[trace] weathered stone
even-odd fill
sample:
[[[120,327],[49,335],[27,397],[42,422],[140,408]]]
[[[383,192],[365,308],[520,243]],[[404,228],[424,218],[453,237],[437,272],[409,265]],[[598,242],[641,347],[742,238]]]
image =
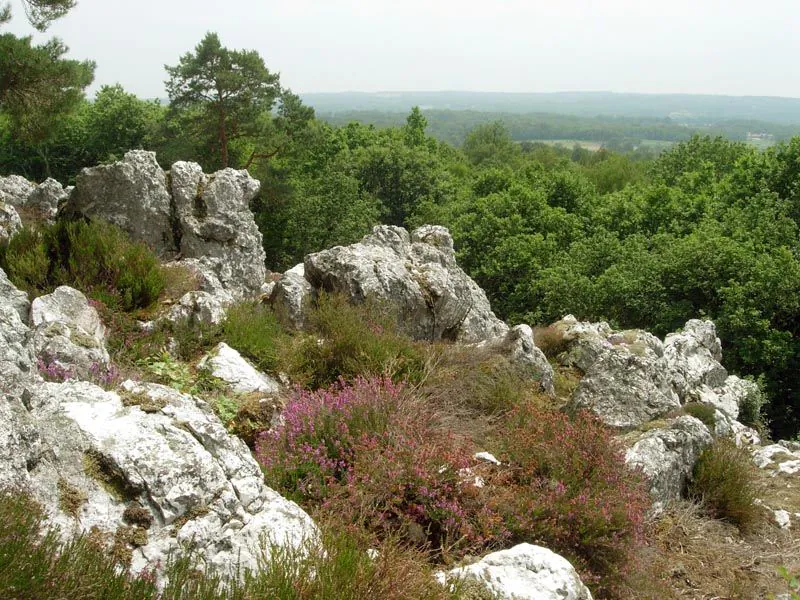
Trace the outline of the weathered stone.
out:
[[[4,202],[4,196],[0,191],[0,245],[5,245],[16,233],[22,229],[22,222],[14,206],[9,203]]]
[[[63,532],[88,531],[93,527],[112,535],[129,522],[132,503],[149,512],[147,535],[137,547],[131,546],[133,572],[165,565],[169,556],[178,557],[189,546],[210,567],[232,574],[236,568],[257,569],[262,551],[270,552],[269,540],[278,545],[299,546],[305,539],[316,540],[317,530],[310,518],[298,507],[264,485],[262,473],[242,440],[229,435],[205,402],[156,384],[123,383],[121,393],[107,392],[85,381],[60,384],[40,384],[28,402],[28,411],[16,404],[15,419],[0,419],[0,457],[10,453],[2,442],[29,460],[0,461],[0,481],[14,481],[23,485],[47,510],[51,524],[60,526]],[[86,499],[77,506],[64,506],[63,489],[73,489],[78,497]],[[0,408],[1,415],[12,411],[8,406]]]
[[[649,480],[651,497],[656,501],[657,510],[667,501],[678,499],[691,478],[694,466],[702,450],[712,443],[712,437],[706,426],[699,419],[686,415],[677,418],[664,427],[647,431],[626,453],[625,460],[630,467],[640,467]]]
[[[270,298],[270,302],[275,309],[288,319],[293,326],[299,329],[303,328],[305,324],[305,315],[314,294],[314,289],[305,277],[305,266],[301,263],[285,272],[273,288]]]
[[[109,355],[105,348],[105,329],[95,308],[90,305],[83,293],[66,286],[61,286],[52,293],[35,299],[31,304],[30,322],[33,329],[32,348],[36,356],[46,365],[56,365],[75,376],[87,376],[94,371],[105,368],[109,362]]]
[[[20,317],[23,323],[27,323],[29,317],[30,303],[27,293],[17,289],[10,281],[4,271],[0,268],[0,303],[10,306],[16,310]]]
[[[234,349],[223,342],[217,345],[208,355],[204,356],[198,364],[198,368],[208,370],[211,375],[228,383],[234,392],[244,394],[254,392],[269,394],[278,394],[282,388],[278,382],[257,370]]]
[[[204,291],[192,291],[185,294],[172,306],[164,317],[168,321],[176,322],[183,321],[216,325],[224,321],[226,314],[226,304],[220,301],[219,297]]]
[[[543,547],[523,543],[506,550],[491,553],[474,564],[453,569],[445,573],[437,573],[438,580],[444,585],[449,581],[472,581],[484,587],[492,597],[501,600],[591,600],[592,596],[574,568],[566,559]]]
[[[778,443],[763,447],[753,449],[753,459],[756,465],[760,468],[770,471],[772,476],[782,475],[793,475],[800,472],[800,449],[792,449],[790,446],[792,442],[780,441]]]
[[[720,342],[716,335],[716,329],[714,323],[708,320],[693,319],[686,323],[682,332],[667,334],[664,344],[664,354],[672,381],[673,388],[684,403],[691,398],[691,393],[703,385],[713,388],[723,387],[728,374],[720,363],[722,352]]]
[[[177,220],[180,224],[180,237],[179,244],[182,256],[189,258],[202,258],[214,267],[214,271],[224,287],[238,297],[257,296],[265,279],[265,257],[261,236],[249,208],[249,203],[259,191],[260,183],[251,177],[246,170],[225,169],[210,175],[205,175],[196,163],[176,162],[170,172],[171,189]]]
[[[16,207],[21,207],[26,205],[29,195],[36,189],[36,184],[29,181],[23,177],[18,175],[12,175],[5,177],[0,177],[0,199]]]
[[[30,194],[27,199],[26,207],[40,211],[42,215],[49,219],[54,219],[58,211],[60,205],[66,201],[69,195],[59,182],[52,178],[48,178],[34,189]]]
[[[340,246],[308,255],[304,262],[305,277],[315,290],[343,293],[356,303],[369,299],[386,302],[395,309],[401,329],[413,338],[430,340],[447,339],[472,343],[496,337],[507,332],[507,326],[493,314],[484,292],[456,265],[452,247],[452,239],[444,227],[425,226],[409,234],[405,229],[391,226],[378,226],[359,243],[344,247]],[[275,292],[283,286],[280,281]]]
[[[527,325],[522,324],[511,328],[506,334],[478,344],[477,346],[489,348],[508,358],[511,364],[515,366],[521,373],[538,380],[542,391],[549,395],[554,396],[554,371],[544,354],[535,344],[532,329]]]
[[[79,214],[92,219],[100,219],[118,226],[124,230],[134,239],[143,241],[161,257],[173,257],[178,249],[174,235],[171,202],[165,174],[156,161],[155,153],[141,150],[133,150],[126,153],[122,161],[83,169],[76,179],[75,189],[62,210],[65,214]]]

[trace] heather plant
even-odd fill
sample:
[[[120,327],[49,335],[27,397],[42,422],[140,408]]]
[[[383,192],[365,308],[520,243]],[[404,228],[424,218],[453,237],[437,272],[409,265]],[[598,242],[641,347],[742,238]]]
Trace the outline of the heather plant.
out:
[[[60,221],[38,231],[24,230],[13,237],[0,257],[0,265],[15,285],[35,295],[47,294],[60,285],[69,285],[77,288],[113,307],[128,311],[149,306],[155,302],[165,285],[165,278],[157,258],[144,244],[131,241],[122,230],[108,223],[77,221]]]
[[[72,379],[76,376],[74,371],[70,368],[66,367],[55,361],[46,360],[41,357],[37,357],[37,368],[41,376],[47,381],[60,383]]]
[[[434,419],[402,384],[393,384],[389,378],[357,379],[351,384],[343,382],[315,392],[296,390],[283,412],[284,424],[262,435],[256,445],[256,454],[270,484],[304,505],[315,507],[362,525],[380,539],[397,534],[408,544],[437,553],[459,553],[483,547],[502,538],[504,531],[499,519],[480,499],[472,478],[466,472],[471,454],[465,446],[434,426]]]
[[[513,410],[499,429],[503,436],[497,441],[509,468],[499,472],[492,481],[494,492],[490,505],[502,515],[514,542],[535,541],[569,558],[600,597],[611,594],[633,567],[637,550],[644,538],[644,520],[650,501],[641,474],[626,468],[620,449],[609,432],[597,418],[586,412],[578,412],[574,416],[524,403]]]
[[[694,476],[689,489],[689,495],[700,501],[713,517],[726,520],[745,530],[753,526],[757,521],[761,511],[755,501],[758,496],[758,472],[747,449],[737,446],[734,440],[729,438],[718,438],[710,446],[703,450],[694,467]]]
[[[406,380],[413,383],[419,381],[425,372],[426,358],[423,348],[398,331],[395,317],[386,306],[378,302],[369,300],[359,305],[352,305],[344,296],[337,294],[321,294],[310,313],[309,319],[311,331],[309,335],[299,337],[288,349],[284,368],[293,380],[301,382],[311,389],[332,384],[341,378],[351,380],[360,376],[387,376],[396,381]]]

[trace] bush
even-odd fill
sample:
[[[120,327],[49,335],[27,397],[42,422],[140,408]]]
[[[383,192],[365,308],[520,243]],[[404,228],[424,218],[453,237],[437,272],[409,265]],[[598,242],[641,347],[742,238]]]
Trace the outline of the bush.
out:
[[[683,405],[683,410],[686,414],[696,418],[705,424],[706,426],[712,434],[715,432],[716,425],[716,421],[715,417],[716,411],[714,407],[710,405],[698,402],[690,402]]]
[[[256,443],[256,454],[270,484],[304,505],[320,508],[349,522],[362,524],[381,540],[398,534],[405,543],[440,554],[479,549],[504,536],[500,520],[480,500],[474,480],[462,471],[469,466],[471,452],[452,437],[435,428],[433,416],[402,386],[385,379],[358,379],[352,384],[340,383],[329,389],[315,392],[296,391],[284,410],[284,425],[265,434]]]
[[[540,543],[571,560],[586,582],[597,584],[592,588],[600,597],[613,591],[631,569],[637,548],[643,542],[645,514],[651,503],[640,474],[625,467],[621,451],[610,433],[591,413],[579,412],[572,418],[561,412],[522,405],[508,415],[499,444],[510,467],[499,473],[492,505],[503,516],[515,543],[526,541]]]
[[[298,381],[311,388],[325,387],[341,379],[352,380],[361,376],[386,376],[395,381],[404,380],[414,382],[420,381],[425,370],[426,358],[422,347],[398,332],[395,319],[387,307],[376,302],[368,301],[360,305],[351,305],[344,296],[322,294],[310,314],[311,334],[299,338],[289,349],[285,370],[293,381]]]
[[[112,307],[128,311],[149,306],[156,301],[165,284],[165,278],[157,258],[144,244],[131,241],[121,229],[107,223],[78,221],[70,222],[62,221],[38,231],[24,230],[12,238],[0,259],[0,264],[14,284],[34,295],[49,293],[61,284],[79,288],[95,299],[101,300]]]
[[[758,389],[748,394],[740,404],[738,420],[745,425],[755,428],[762,434],[767,431],[767,423],[765,422],[764,409],[768,403],[768,399],[763,391],[764,383],[763,376],[757,380]]]
[[[258,369],[269,372],[275,372],[278,368],[280,351],[287,343],[287,336],[283,331],[275,314],[270,308],[258,302],[245,302],[231,307],[228,311],[226,319],[222,326],[222,330],[225,341],[232,347],[251,360]]]
[[[760,512],[755,500],[758,496],[757,470],[747,449],[738,447],[733,439],[727,438],[719,438],[702,452],[694,467],[694,477],[689,490],[690,496],[700,501],[713,517],[729,521],[742,529],[748,529],[757,522]]]

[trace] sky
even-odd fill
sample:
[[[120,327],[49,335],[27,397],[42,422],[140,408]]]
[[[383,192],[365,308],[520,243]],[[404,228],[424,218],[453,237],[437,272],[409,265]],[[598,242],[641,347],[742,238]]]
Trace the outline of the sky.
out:
[[[650,93],[694,93],[800,97],[800,1],[792,0],[522,0],[230,0],[78,0],[77,8],[52,25],[45,36],[35,33],[25,19],[20,0],[11,0],[16,18],[4,30],[41,39],[55,35],[69,45],[71,58],[92,58],[97,64],[94,91],[101,85],[118,83],[141,97],[164,97],[165,64],[173,65],[209,31],[216,31],[227,48],[258,50],[270,70],[280,72],[282,85],[296,92],[464,90],[506,92],[604,91]]]

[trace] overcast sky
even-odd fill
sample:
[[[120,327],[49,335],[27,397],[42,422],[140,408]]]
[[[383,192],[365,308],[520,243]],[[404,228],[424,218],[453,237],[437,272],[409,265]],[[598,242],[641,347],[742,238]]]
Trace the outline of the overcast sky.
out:
[[[280,72],[282,84],[297,92],[455,90],[533,92],[581,90],[787,96],[800,97],[800,0],[503,0],[476,2],[461,0],[79,0],[76,8],[47,32],[65,40],[73,56],[97,61],[96,85],[117,83],[143,97],[164,97],[164,64],[176,64],[180,55],[193,48],[207,31],[217,31],[226,47],[257,49],[271,70]],[[25,20],[19,0],[12,0],[16,18],[8,28],[16,34],[33,32]]]

